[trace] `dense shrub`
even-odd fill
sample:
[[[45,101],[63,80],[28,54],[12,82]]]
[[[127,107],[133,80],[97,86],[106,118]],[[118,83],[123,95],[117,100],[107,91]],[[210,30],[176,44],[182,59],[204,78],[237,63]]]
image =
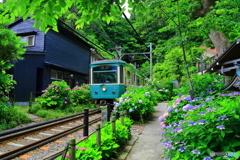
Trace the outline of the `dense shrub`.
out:
[[[193,85],[195,97],[204,97],[216,94],[222,92],[222,89],[225,85],[223,81],[223,76],[216,75],[215,73],[206,73],[202,75],[194,74],[191,77]],[[181,87],[178,89],[174,89],[175,94],[188,95],[190,90],[189,84],[187,80],[185,79],[183,79],[181,83]]]
[[[36,98],[36,102],[37,100],[42,106],[42,107],[51,109],[58,108],[63,109],[67,107],[70,102],[70,99],[71,93],[68,91],[71,90],[65,81],[55,81],[47,87],[44,91],[43,89],[43,93],[41,97]]]
[[[137,121],[141,119],[140,114],[143,116],[147,116],[150,113],[154,111],[154,107],[157,103],[158,102],[157,99],[156,94],[157,96],[157,92],[153,90],[150,90],[148,86],[143,86],[145,87],[140,86],[140,87],[133,86],[129,86],[127,89],[127,91],[118,99],[118,103],[115,103],[115,105],[114,110],[118,111],[122,111],[127,110],[129,113],[130,118]]]
[[[41,97],[36,98],[36,102],[37,101],[41,104],[43,108],[50,109],[64,109],[68,108],[72,106],[76,106],[84,104],[88,104],[91,102],[90,89],[89,85],[85,84],[83,84],[80,86],[76,86],[72,89],[69,87],[65,81],[55,81],[47,87],[44,91],[43,89],[43,93]]]
[[[240,125],[240,92],[235,92],[228,94],[218,94],[214,96],[205,98],[199,97],[194,98],[196,99],[191,99],[190,96],[185,96],[179,97],[175,99],[169,103],[169,107],[167,111],[164,115],[159,117],[160,122],[162,127],[165,131],[163,134],[165,138],[163,141],[165,148],[165,153],[166,159],[176,160],[180,159],[189,160],[187,159],[198,160],[211,160],[210,152],[236,152],[240,150],[240,143],[239,141],[240,133],[239,129]],[[217,157],[213,160],[224,159],[224,157]],[[226,159],[236,159],[236,158],[227,157]]]
[[[25,114],[19,111],[18,110],[16,107],[11,107],[4,106],[0,107],[0,118],[1,116],[0,121],[0,132],[7,129],[15,127],[18,125],[26,124],[27,123],[31,122],[31,119]]]
[[[92,98],[91,100],[90,89],[90,85],[86,84],[82,84],[81,86],[75,86],[72,90],[72,94],[71,101],[74,106],[76,106],[80,104],[85,104],[91,102]]]
[[[168,81],[158,81],[155,79],[151,80],[147,80],[146,82],[146,86],[148,86],[150,90],[153,90],[158,92],[157,97],[158,102],[162,101],[166,101],[171,100],[171,99],[173,95],[173,83]]]
[[[92,109],[96,108],[100,107],[94,104],[84,104],[77,106],[70,106],[64,109],[57,109],[59,108],[53,109],[47,109],[41,106],[42,105],[38,103],[34,103],[29,109],[29,113],[31,113],[44,118],[47,120],[53,119],[69,115],[81,112],[83,112],[84,108]]]
[[[108,160],[114,157],[116,157],[117,151],[118,148],[123,145],[127,143],[125,143],[130,137],[130,129],[132,122],[129,118],[124,118],[125,125],[124,126],[120,123],[120,119],[116,121],[116,133],[114,136],[112,129],[112,125],[108,123],[107,123],[103,129],[101,129],[101,149],[97,146],[96,141],[96,135],[95,133],[88,137],[83,137],[84,140],[77,144],[76,151],[76,159],[81,160],[99,160],[103,159],[104,160]],[[68,159],[70,155],[66,154],[66,159]],[[63,157],[58,157],[59,160]]]

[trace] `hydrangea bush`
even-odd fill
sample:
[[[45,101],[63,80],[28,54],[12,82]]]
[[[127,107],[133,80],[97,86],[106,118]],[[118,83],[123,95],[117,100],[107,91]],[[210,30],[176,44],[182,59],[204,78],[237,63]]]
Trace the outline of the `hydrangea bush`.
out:
[[[134,86],[130,86],[126,89],[128,90],[119,98],[117,103],[115,103],[114,111],[115,110],[122,111],[127,110],[129,113],[130,118],[134,120],[139,120],[140,118],[140,113],[143,117],[154,111],[154,107],[157,103],[158,102],[157,99],[156,95],[157,95],[156,91],[152,90],[150,90],[148,86],[138,86],[140,87]]]
[[[165,131],[163,134],[164,140],[162,140],[164,145],[166,159],[176,160],[181,159],[188,160],[189,158],[193,160],[209,160],[232,159],[236,159],[236,156],[230,157],[210,157],[210,152],[235,152],[240,151],[240,129],[239,131],[240,123],[240,96],[240,92],[235,92],[227,94],[218,94],[214,96],[202,98],[203,97],[197,97],[193,99],[189,96],[185,96],[177,97],[169,103],[169,107],[164,115],[159,117],[160,125]]]
[[[116,132],[117,133],[113,134],[112,125],[108,125],[111,123],[106,124],[104,128],[101,129],[101,148],[98,147],[96,140],[96,133],[91,134],[89,137],[83,137],[81,142],[77,144],[76,149],[76,159],[79,160],[105,160],[116,158],[118,149],[121,149],[121,146],[125,145],[127,141],[130,138],[131,134],[130,129],[132,124],[132,120],[128,118],[124,118],[124,125],[121,124],[120,120],[116,120]],[[65,157],[66,160],[70,159],[70,157],[68,153]],[[60,160],[64,157],[58,157],[58,160]]]
[[[89,103],[90,100],[91,102],[90,89],[89,85],[85,84],[83,84],[80,86],[76,86],[72,89],[69,87],[65,81],[55,81],[46,88],[46,89],[42,91],[43,93],[40,97],[36,98],[36,102],[37,101],[41,104],[43,108],[52,109],[58,108],[59,109],[64,109],[68,107],[69,105],[74,106],[76,106],[80,104],[84,104]]]
[[[76,106],[80,104],[85,104],[91,102],[92,99],[90,93],[90,85],[88,84],[81,84],[83,85],[79,86],[78,85],[74,87],[71,91],[72,91],[72,95],[71,100],[72,100],[72,104]]]
[[[146,82],[146,86],[148,86],[150,90],[153,90],[158,92],[159,93],[154,96],[156,96],[158,101],[161,102],[159,101],[164,101],[171,100],[173,93],[173,83],[171,82],[167,82],[157,81],[156,79],[150,80],[149,78]]]
[[[205,97],[213,95],[220,93],[222,93],[222,89],[225,85],[223,80],[223,76],[216,75],[215,73],[206,73],[202,75],[195,74],[191,76],[192,81],[194,90],[194,94],[198,96],[199,97]],[[185,95],[189,94],[190,88],[187,80],[185,79],[183,79],[181,83],[181,87],[178,89],[174,89],[174,91],[176,95],[178,94]]]

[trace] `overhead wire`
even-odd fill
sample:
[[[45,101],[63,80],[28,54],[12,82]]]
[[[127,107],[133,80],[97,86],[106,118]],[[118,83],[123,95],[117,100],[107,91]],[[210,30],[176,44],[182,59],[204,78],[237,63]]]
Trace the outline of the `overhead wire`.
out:
[[[133,30],[139,39],[146,48],[148,48],[148,47],[142,39],[136,30],[133,26],[132,24],[129,20],[124,12],[122,12],[122,14],[126,20]],[[121,12],[122,10],[122,9],[118,4],[118,6],[120,10]],[[148,58],[150,57],[147,56],[143,53],[144,56]]]

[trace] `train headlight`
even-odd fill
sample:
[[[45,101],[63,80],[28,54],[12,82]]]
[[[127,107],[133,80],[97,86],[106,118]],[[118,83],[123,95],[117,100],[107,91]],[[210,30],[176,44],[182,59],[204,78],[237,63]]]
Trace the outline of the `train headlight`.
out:
[[[104,93],[107,89],[103,87],[102,90]]]

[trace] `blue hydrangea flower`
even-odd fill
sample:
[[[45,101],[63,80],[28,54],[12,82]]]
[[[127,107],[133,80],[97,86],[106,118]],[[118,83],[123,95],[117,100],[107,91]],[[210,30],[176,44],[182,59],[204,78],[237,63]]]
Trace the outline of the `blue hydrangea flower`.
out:
[[[198,120],[198,124],[201,125],[205,124],[206,123],[208,122],[205,120]]]
[[[133,109],[129,109],[129,112],[133,112]]]
[[[205,156],[203,160],[214,160],[210,158],[212,157],[208,156],[206,158]]]
[[[215,128],[221,129],[219,130],[225,129],[224,125],[220,125]]]
[[[181,148],[180,146],[178,150],[181,152],[184,152],[187,147],[183,146]]]
[[[199,115],[205,115],[206,112],[203,111],[198,114]]]
[[[172,108],[170,106],[167,110],[167,112],[172,112]]]
[[[175,109],[175,112],[178,113],[180,111],[177,109]]]
[[[193,154],[200,154],[200,151],[196,149],[195,149],[191,151]]]

